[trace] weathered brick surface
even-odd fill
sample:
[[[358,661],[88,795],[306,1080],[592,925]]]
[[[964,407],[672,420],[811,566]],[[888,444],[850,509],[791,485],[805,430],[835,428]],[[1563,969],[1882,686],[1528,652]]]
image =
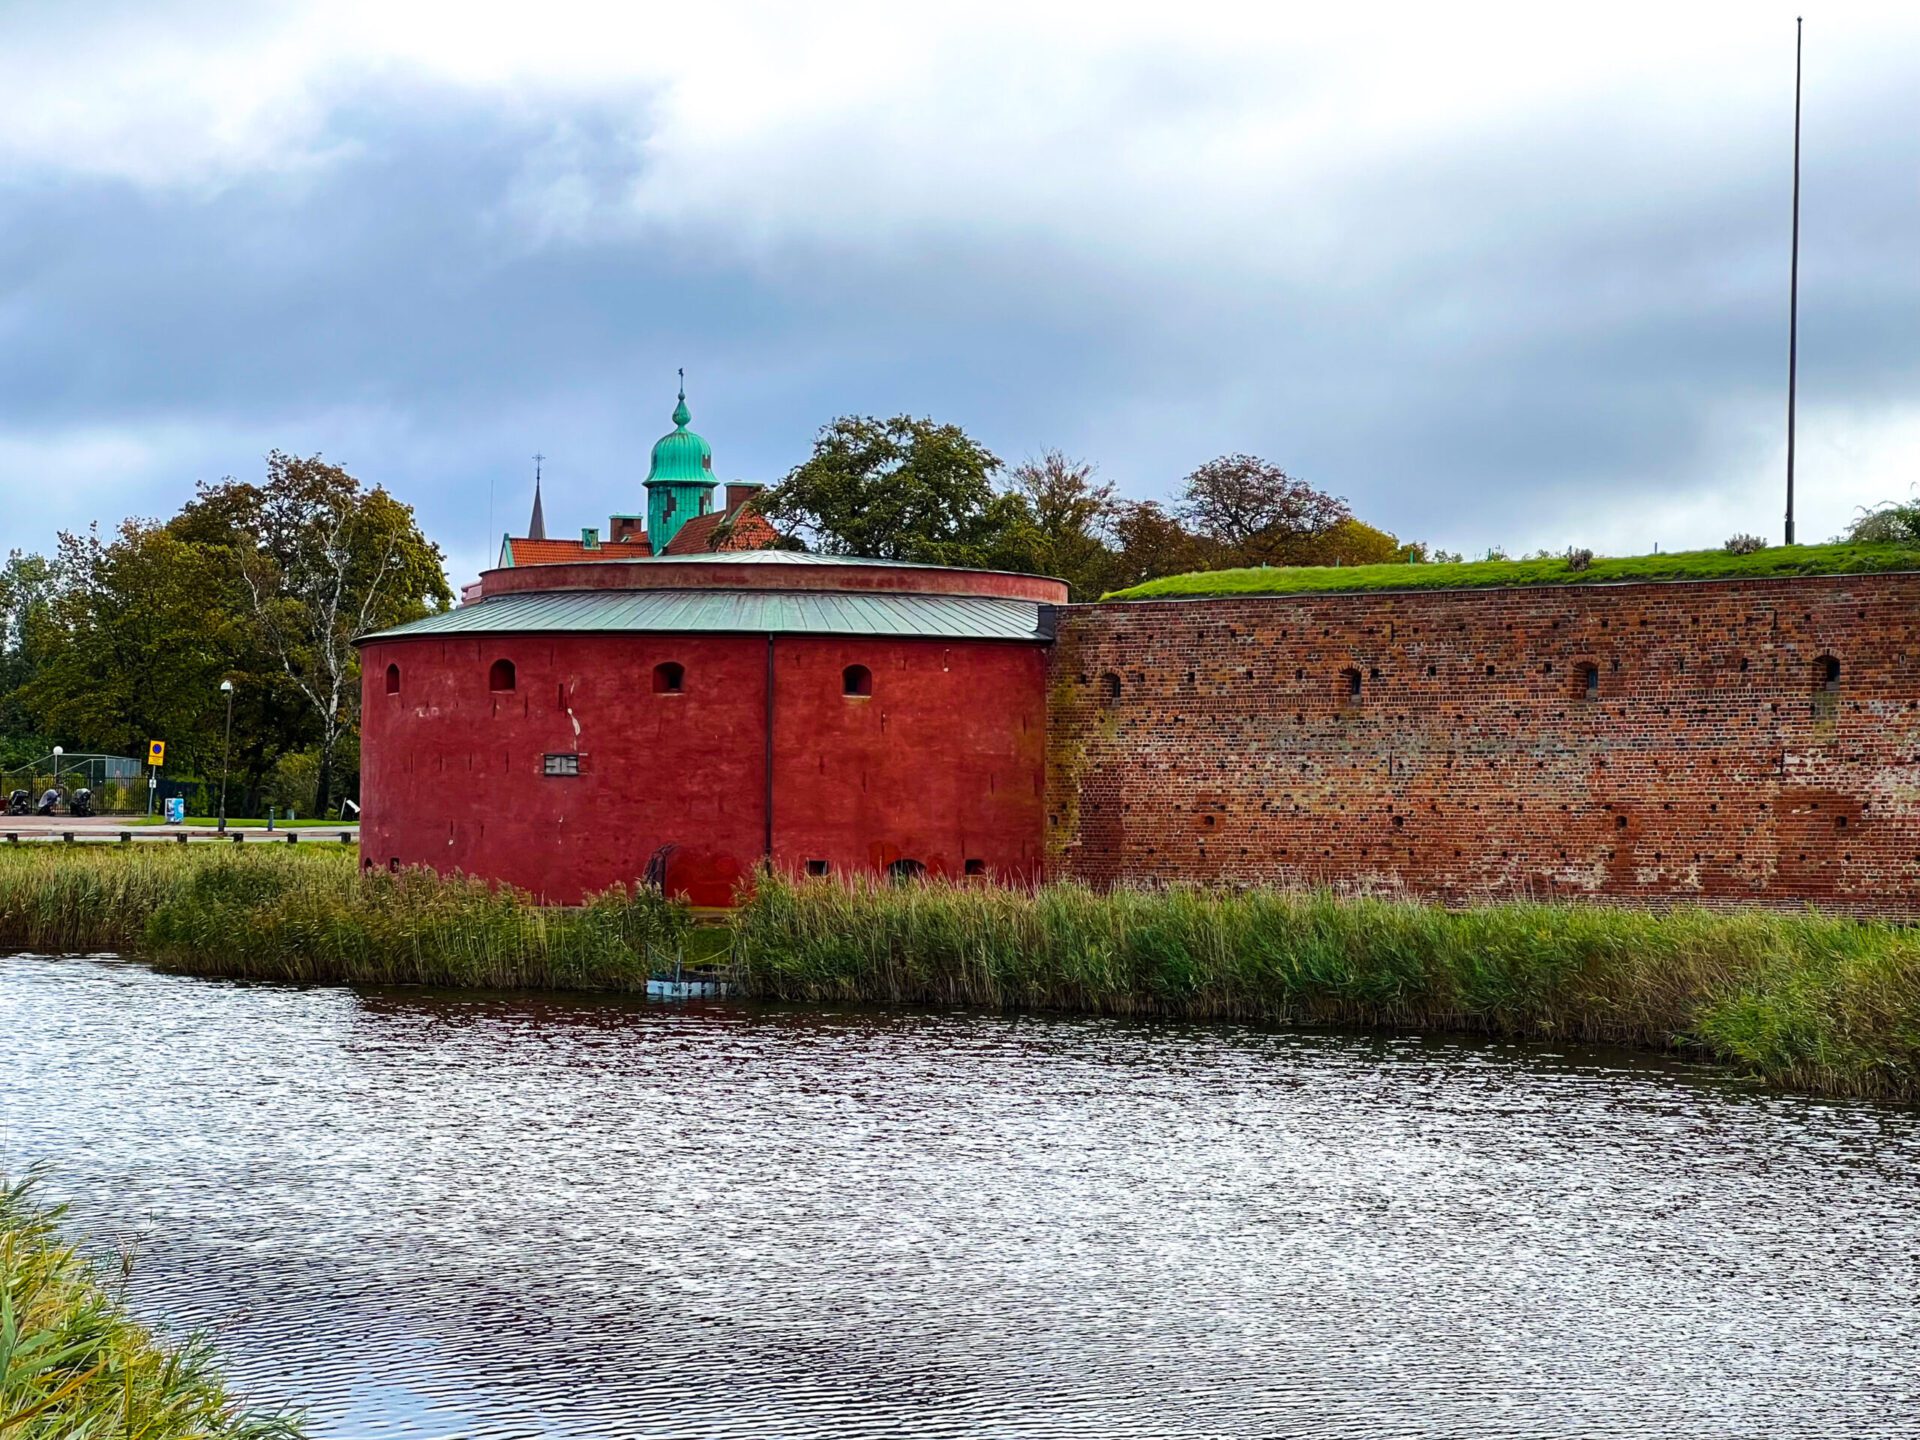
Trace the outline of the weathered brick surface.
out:
[[[1920,576],[1888,576],[1108,604],[1064,611],[1050,674],[1048,845],[1051,873],[1102,884],[1125,880],[1321,883],[1411,892],[1456,902],[1502,896],[1572,895],[1640,902],[1763,903],[1911,917],[1920,911]],[[1826,691],[1817,670],[1828,655],[1841,665],[1837,691]],[[1588,699],[1582,665],[1596,667],[1598,696]]]

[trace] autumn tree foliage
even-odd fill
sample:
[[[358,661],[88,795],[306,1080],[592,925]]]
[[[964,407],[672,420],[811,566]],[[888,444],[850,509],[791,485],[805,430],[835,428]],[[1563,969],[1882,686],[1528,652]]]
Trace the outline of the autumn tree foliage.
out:
[[[1336,528],[1353,518],[1347,501],[1318,490],[1268,461],[1249,455],[1231,453],[1206,462],[1187,476],[1177,513],[1188,529],[1211,549],[1223,565],[1328,564],[1329,541]]]
[[[359,666],[354,637],[447,608],[451,601],[440,551],[415,526],[412,509],[317,456],[293,457],[276,451],[268,457],[266,477],[260,485],[228,479],[203,485],[181,516],[183,527],[211,537],[224,528],[227,553],[244,595],[251,639],[310,714],[319,751],[314,813],[325,813],[332,801],[335,759],[343,738],[358,732],[360,710]]]
[[[1233,453],[1208,461],[1186,477],[1174,506],[1126,498],[1088,462],[1051,449],[1010,469],[957,426],[904,415],[885,419],[844,415],[821,428],[810,455],[760,498],[759,509],[797,544],[829,553],[1032,571],[1065,579],[1076,601],[1161,576],[1201,569],[1265,565],[1354,565],[1402,560],[1419,550],[1356,518],[1345,500],[1320,490],[1260,457]]]

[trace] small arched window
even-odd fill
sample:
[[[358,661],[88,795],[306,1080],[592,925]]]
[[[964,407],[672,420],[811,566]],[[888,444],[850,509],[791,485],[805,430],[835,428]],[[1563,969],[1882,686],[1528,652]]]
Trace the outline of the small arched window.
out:
[[[658,694],[683,694],[685,673],[684,666],[675,662],[664,662],[654,667],[652,677],[652,692]]]
[[[916,859],[900,858],[889,864],[886,869],[887,878],[896,883],[905,883],[924,878],[926,871],[925,865]]]
[[[401,683],[400,669],[396,663],[390,663],[385,669],[385,694],[396,695],[400,693]]]
[[[1816,659],[1814,669],[1814,686],[1816,693],[1831,695],[1838,694],[1840,687],[1841,665],[1837,658],[1831,655],[1822,655]]]
[[[1346,668],[1341,673],[1339,693],[1342,703],[1348,706],[1357,706],[1362,702],[1363,680],[1360,670],[1356,668]]]
[[[512,661],[504,659],[494,661],[490,668],[488,682],[489,690],[493,692],[513,692],[516,688],[516,671]]]
[[[1577,665],[1575,671],[1577,697],[1590,701],[1597,700],[1600,694],[1600,674],[1598,665],[1588,662]]]
[[[873,693],[873,681],[871,671],[864,665],[856,665],[847,666],[843,672],[843,695],[850,697],[870,697]]]
[[[1105,672],[1100,677],[1100,697],[1106,705],[1116,704],[1121,696],[1122,684],[1120,676],[1114,672]]]

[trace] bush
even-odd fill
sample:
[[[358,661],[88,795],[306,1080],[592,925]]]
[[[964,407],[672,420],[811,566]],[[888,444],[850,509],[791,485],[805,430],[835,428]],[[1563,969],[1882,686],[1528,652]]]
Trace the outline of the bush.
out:
[[[1744,533],[1737,533],[1724,542],[1723,549],[1729,555],[1748,555],[1757,553],[1768,548],[1768,542],[1760,536]]]
[[[1567,561],[1569,569],[1576,572],[1582,572],[1591,568],[1594,558],[1593,550],[1582,548],[1568,550]]]
[[[1894,543],[1907,544],[1920,543],[1920,502],[1889,502],[1862,512],[1849,527],[1845,539],[1855,543]]]

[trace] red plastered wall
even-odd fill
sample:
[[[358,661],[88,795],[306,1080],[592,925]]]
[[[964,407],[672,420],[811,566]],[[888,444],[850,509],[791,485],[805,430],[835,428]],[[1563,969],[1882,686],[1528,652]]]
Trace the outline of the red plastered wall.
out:
[[[595,890],[639,879],[656,850],[669,844],[668,887],[702,905],[724,905],[766,852],[767,637],[611,635],[388,640],[363,647],[362,858],[371,864],[422,864],[511,883],[554,903],[574,903]],[[1046,660],[1035,645],[780,637],[775,643],[773,834],[775,863],[799,872],[809,859],[827,860],[835,873],[882,870],[895,859],[916,859],[934,873],[963,873],[968,859],[1009,880],[1033,877],[1042,845]],[[843,669],[852,663],[871,669],[874,694],[853,700],[843,694]],[[664,661],[685,667],[681,694],[654,693],[653,670]],[[550,778],[542,769],[546,754],[578,754],[580,775]],[[513,693],[489,691],[490,668],[503,658],[516,667]],[[385,692],[388,665],[399,666],[399,693]]]

